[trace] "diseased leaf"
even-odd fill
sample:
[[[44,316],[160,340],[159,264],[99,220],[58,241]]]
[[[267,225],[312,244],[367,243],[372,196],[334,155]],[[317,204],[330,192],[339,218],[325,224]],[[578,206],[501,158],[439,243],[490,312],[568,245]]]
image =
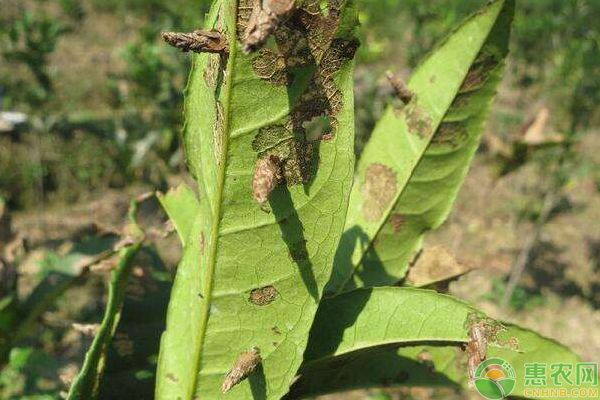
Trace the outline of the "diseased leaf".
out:
[[[100,327],[85,357],[84,363],[77,377],[69,390],[67,400],[87,400],[96,398],[105,365],[107,351],[119,322],[128,279],[133,265],[133,260],[141,247],[141,241],[121,250],[119,254],[119,262],[116,268],[111,274],[106,310]]]
[[[239,37],[248,23],[254,2],[249,0],[219,0],[214,2],[206,28],[219,30],[228,37],[229,54],[194,54],[193,68],[186,93],[184,143],[190,171],[198,181],[199,209],[191,224],[169,304],[166,330],[162,337],[157,376],[156,399],[222,399],[221,389],[224,379],[240,355],[257,347],[263,362],[248,378],[231,389],[227,398],[279,399],[286,392],[301,362],[309,331],[324,286],[329,278],[336,248],[342,232],[353,172],[353,102],[352,61],[357,44],[352,34],[356,20],[355,9],[345,1],[331,0],[328,7],[322,8],[322,1],[306,1],[276,30],[267,46],[250,55],[242,53]],[[254,167],[266,159],[277,160],[284,182],[278,181],[266,204],[259,204],[253,197]]]
[[[432,345],[428,347],[407,347],[389,346],[373,347],[329,358],[321,359],[306,365],[301,369],[298,381],[295,382],[285,400],[312,398],[315,396],[361,389],[401,386],[414,387],[453,387],[460,388],[460,384],[454,381],[447,374],[447,369],[440,370],[432,368],[432,357],[436,361],[441,361],[436,365],[442,365],[443,360],[448,360],[448,369],[454,366],[456,354],[461,350],[451,346],[437,347]]]
[[[454,279],[471,271],[473,268],[467,265],[460,263],[445,247],[436,246],[423,249],[418,255],[416,260],[411,265],[405,280],[404,284],[408,286],[419,287],[425,287]]]
[[[468,385],[467,354],[461,349],[469,339],[469,329],[475,323],[487,323],[488,358],[499,357],[511,363],[517,373],[517,386],[513,395],[524,396],[524,373],[525,363],[575,363],[579,361],[579,357],[560,344],[529,331],[512,325],[502,325],[489,319],[482,313],[462,301],[427,290],[395,287],[388,288],[359,289],[323,301],[316,318],[305,357],[305,362],[300,371],[300,378],[292,388],[288,398],[303,398],[319,394],[360,388],[402,385],[411,386]]]
[[[410,262],[421,245],[424,233],[440,226],[445,220],[457,195],[479,143],[485,119],[503,72],[514,6],[514,0],[495,0],[467,20],[440,45],[414,73],[408,85],[413,94],[412,101],[402,108],[390,106],[376,127],[358,165],[343,238],[335,262],[334,273],[327,289],[327,293],[336,293],[356,287],[392,284],[403,278]]]
[[[194,191],[189,187],[184,184],[182,184],[176,188],[170,190],[165,194],[158,194],[157,196],[163,208],[172,222],[184,246],[192,226],[195,217],[200,207]]]
[[[408,288],[388,287],[386,288],[358,289],[323,301],[316,316],[308,347],[305,353],[305,362],[328,356],[335,356],[365,348],[389,344],[406,344],[423,341],[437,341],[459,343],[468,341],[467,322],[469,316],[480,314],[473,308],[460,300],[428,290]]]

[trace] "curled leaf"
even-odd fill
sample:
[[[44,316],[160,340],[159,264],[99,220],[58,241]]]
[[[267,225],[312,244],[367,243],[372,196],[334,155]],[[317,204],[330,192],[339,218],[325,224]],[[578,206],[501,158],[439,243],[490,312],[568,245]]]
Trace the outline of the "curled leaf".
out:
[[[252,184],[252,191],[254,199],[263,207],[265,206],[268,201],[271,194],[277,185],[281,182],[282,178],[281,170],[278,164],[277,157],[271,156],[266,158],[258,160],[256,166]]]
[[[262,46],[281,23],[287,19],[295,9],[295,0],[255,0],[252,13],[245,33],[244,44],[244,52],[249,53],[256,50]]]
[[[226,53],[229,51],[227,38],[220,32],[213,30],[197,30],[189,33],[175,32],[163,32],[162,37],[166,42],[172,46],[180,49],[184,52],[209,53]]]
[[[408,87],[404,81],[390,71],[387,71],[386,75],[390,83],[399,99],[405,104],[408,104],[412,99],[414,94]]]
[[[258,348],[254,348],[247,352],[240,354],[233,367],[227,374],[222,385],[222,392],[226,393],[232,389],[236,385],[253,373],[262,361],[260,354],[260,350]]]

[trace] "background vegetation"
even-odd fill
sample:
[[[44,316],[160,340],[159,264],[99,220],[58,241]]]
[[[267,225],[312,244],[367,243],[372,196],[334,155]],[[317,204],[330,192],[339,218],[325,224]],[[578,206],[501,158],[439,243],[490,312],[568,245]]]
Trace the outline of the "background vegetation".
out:
[[[130,197],[149,189],[165,189],[186,178],[179,142],[183,90],[190,58],[159,42],[161,30],[191,30],[199,26],[208,0],[0,0],[0,111],[24,112],[28,120],[13,127],[0,125],[0,219],[0,275],[5,284],[10,264],[19,265],[18,296],[25,298],[67,259],[74,265],[109,245],[106,231],[122,222]],[[590,360],[600,360],[600,335],[595,333],[600,322],[600,139],[597,132],[600,121],[600,2],[592,0],[521,0],[518,4],[509,68],[493,112],[485,141],[448,225],[428,240],[428,245],[444,245],[464,263],[479,269],[449,286],[452,292],[474,302],[494,316],[519,322],[565,343]],[[442,0],[431,3],[417,0],[360,0],[363,29],[356,77],[357,155],[392,94],[384,76],[388,68],[406,77],[429,48],[465,16],[482,5],[483,0]],[[53,398],[68,386],[90,340],[71,323],[96,323],[104,306],[106,273],[95,273],[70,285],[67,295],[38,317],[10,354],[8,365],[0,373],[0,398]],[[165,292],[159,289],[168,286],[178,255],[176,240],[169,239],[143,251],[130,288],[128,302]],[[536,142],[526,135],[528,124],[543,109],[549,110],[549,119]],[[160,226],[164,218],[152,203],[144,211],[149,225]],[[126,335],[117,338],[115,351],[127,352],[132,340]],[[511,270],[518,279],[514,288],[506,284]],[[416,399],[439,394],[412,390]],[[506,307],[500,304],[510,288]],[[150,369],[139,380],[152,378]],[[17,239],[24,246],[12,251]],[[443,398],[467,396],[444,393]],[[519,263],[527,268],[518,274]]]

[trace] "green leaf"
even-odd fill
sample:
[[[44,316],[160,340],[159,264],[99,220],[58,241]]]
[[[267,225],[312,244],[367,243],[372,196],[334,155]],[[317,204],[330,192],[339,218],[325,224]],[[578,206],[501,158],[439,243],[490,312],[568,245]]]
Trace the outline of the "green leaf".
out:
[[[58,371],[61,365],[57,360],[51,357],[40,349],[36,349],[31,347],[14,347],[10,352],[10,356],[7,365],[0,369],[0,398],[10,400],[44,399],[45,400],[55,399],[59,397],[58,390],[52,385],[48,385],[48,381],[53,379],[58,380]]]
[[[462,24],[430,55],[414,73],[408,85],[414,94],[412,101],[402,108],[390,106],[376,127],[360,159],[351,198],[343,239],[336,257],[334,273],[326,291],[336,293],[358,286],[370,286],[392,284],[403,278],[410,262],[421,245],[424,233],[440,226],[445,220],[457,195],[479,143],[484,122],[503,72],[514,6],[514,0],[495,0]]]
[[[173,223],[183,245],[189,234],[195,217],[200,207],[194,191],[188,185],[182,184],[176,188],[170,190],[165,194],[156,194],[159,200],[166,213]]]
[[[13,343],[14,330],[16,326],[18,326],[19,321],[18,308],[18,302],[15,294],[10,295],[0,299],[0,367],[6,363]]]
[[[323,301],[316,318],[305,357],[305,363],[300,371],[300,379],[292,388],[289,398],[300,398],[344,390],[395,385],[418,386],[461,385],[467,388],[467,356],[461,347],[469,340],[468,331],[471,324],[478,321],[494,324],[482,313],[467,304],[452,297],[421,289],[395,287],[390,288],[358,289]],[[498,325],[498,329],[505,329],[498,334],[489,337],[488,358],[499,357],[511,363],[517,374],[517,386],[513,395],[524,396],[524,363],[576,363],[580,361],[579,357],[560,344],[527,330],[511,325]]]
[[[109,288],[108,299],[105,313],[99,329],[85,357],[84,363],[77,377],[69,390],[67,400],[86,400],[96,398],[105,364],[105,360],[107,351],[120,320],[121,310],[129,277],[131,272],[134,258],[142,246],[141,241],[121,250],[119,254],[119,262],[116,268],[112,273]]]
[[[222,0],[215,1],[207,19],[208,29],[218,29],[227,35],[230,50],[227,57],[217,54],[196,54],[186,94],[184,143],[190,170],[198,182],[200,205],[191,225],[173,288],[167,318],[167,328],[161,340],[156,393],[158,399],[222,398],[220,385],[240,354],[257,347],[262,357],[261,367],[250,377],[232,389],[229,398],[279,399],[286,392],[301,362],[311,324],[325,284],[330,276],[334,254],[342,232],[354,167],[353,146],[354,139],[352,61],[356,45],[352,33],[356,19],[355,10],[341,1],[331,1],[328,9],[320,9],[320,2],[310,2],[277,31],[267,47],[251,55],[242,54],[236,35],[236,21],[241,34],[254,2]],[[271,193],[267,214],[253,198],[253,173],[258,162],[273,156],[278,158],[286,184],[281,184]],[[299,17],[318,23],[299,30]]]
[[[385,287],[387,288],[357,289],[323,301],[316,316],[305,358],[307,362],[327,356],[335,356],[365,348],[389,344],[406,344],[423,341],[438,341],[459,343],[468,341],[466,322],[470,314],[478,314],[476,310],[460,300],[428,290],[409,288]]]

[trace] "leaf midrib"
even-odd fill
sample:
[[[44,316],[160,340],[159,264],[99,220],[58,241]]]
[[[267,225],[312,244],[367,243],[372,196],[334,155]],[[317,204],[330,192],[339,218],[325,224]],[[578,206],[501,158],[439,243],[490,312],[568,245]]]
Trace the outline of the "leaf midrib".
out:
[[[232,4],[226,4],[226,0],[222,0],[221,7],[226,7],[228,6],[233,8],[233,16],[229,16],[233,21],[227,21],[232,25],[228,26],[228,39],[230,46],[228,61],[225,73],[227,76],[224,86],[222,149],[218,162],[221,167],[218,177],[216,201],[212,216],[211,239],[209,250],[207,270],[207,278],[204,290],[205,298],[202,309],[202,320],[201,324],[198,351],[192,378],[191,392],[187,398],[192,399],[197,386],[204,345],[208,323],[210,307],[212,302],[212,292],[214,284],[214,276],[218,246],[222,209],[222,204],[226,175],[228,158],[227,156],[229,144],[229,134],[231,118],[231,105],[233,78],[233,73],[238,51],[237,38],[237,26],[236,22],[238,17],[238,0],[230,0]],[[215,101],[219,101],[216,97]]]

